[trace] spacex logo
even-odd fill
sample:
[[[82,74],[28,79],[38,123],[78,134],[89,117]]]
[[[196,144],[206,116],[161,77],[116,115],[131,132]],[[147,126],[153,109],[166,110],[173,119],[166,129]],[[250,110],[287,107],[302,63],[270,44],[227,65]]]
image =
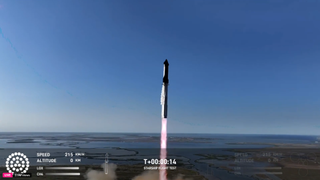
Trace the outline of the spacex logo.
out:
[[[27,156],[22,153],[18,152],[15,152],[8,156],[8,157],[6,161],[6,167],[8,172],[14,174],[22,174],[27,173],[29,166],[29,161],[27,157]]]

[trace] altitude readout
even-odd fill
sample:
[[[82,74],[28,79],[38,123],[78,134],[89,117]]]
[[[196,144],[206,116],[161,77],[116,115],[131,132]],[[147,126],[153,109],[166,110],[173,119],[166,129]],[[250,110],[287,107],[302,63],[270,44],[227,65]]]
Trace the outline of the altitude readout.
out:
[[[175,165],[176,163],[176,159],[144,159],[144,164],[148,164],[148,165],[150,164],[155,165],[162,164],[171,165]]]

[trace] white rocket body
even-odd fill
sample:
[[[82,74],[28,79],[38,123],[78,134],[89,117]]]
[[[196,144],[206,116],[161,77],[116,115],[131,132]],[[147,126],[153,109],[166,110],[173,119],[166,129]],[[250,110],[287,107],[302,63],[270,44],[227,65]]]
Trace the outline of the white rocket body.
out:
[[[167,113],[168,105],[167,101],[168,97],[168,86],[169,82],[168,77],[168,68],[169,64],[167,60],[164,62],[163,77],[163,81],[161,95],[161,101],[162,109],[161,114],[162,118],[167,118]]]

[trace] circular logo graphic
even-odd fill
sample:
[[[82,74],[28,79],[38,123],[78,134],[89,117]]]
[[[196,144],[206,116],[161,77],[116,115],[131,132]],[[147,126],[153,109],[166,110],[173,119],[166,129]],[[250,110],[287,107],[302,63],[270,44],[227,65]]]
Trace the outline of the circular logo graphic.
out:
[[[22,153],[18,152],[15,152],[8,156],[8,158],[6,160],[6,167],[8,172],[11,173],[26,173],[29,167],[29,162],[27,156]]]

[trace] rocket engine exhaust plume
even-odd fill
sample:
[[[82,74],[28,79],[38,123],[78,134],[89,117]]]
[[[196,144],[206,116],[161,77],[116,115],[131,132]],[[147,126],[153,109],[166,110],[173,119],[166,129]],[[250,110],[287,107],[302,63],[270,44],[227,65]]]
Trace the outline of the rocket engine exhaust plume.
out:
[[[162,121],[161,139],[161,146],[160,155],[160,159],[166,159],[167,155],[167,149],[166,151],[167,143],[167,119],[165,118],[163,118]],[[166,166],[164,163],[160,165],[160,170],[159,172],[160,180],[166,180],[167,178]]]

